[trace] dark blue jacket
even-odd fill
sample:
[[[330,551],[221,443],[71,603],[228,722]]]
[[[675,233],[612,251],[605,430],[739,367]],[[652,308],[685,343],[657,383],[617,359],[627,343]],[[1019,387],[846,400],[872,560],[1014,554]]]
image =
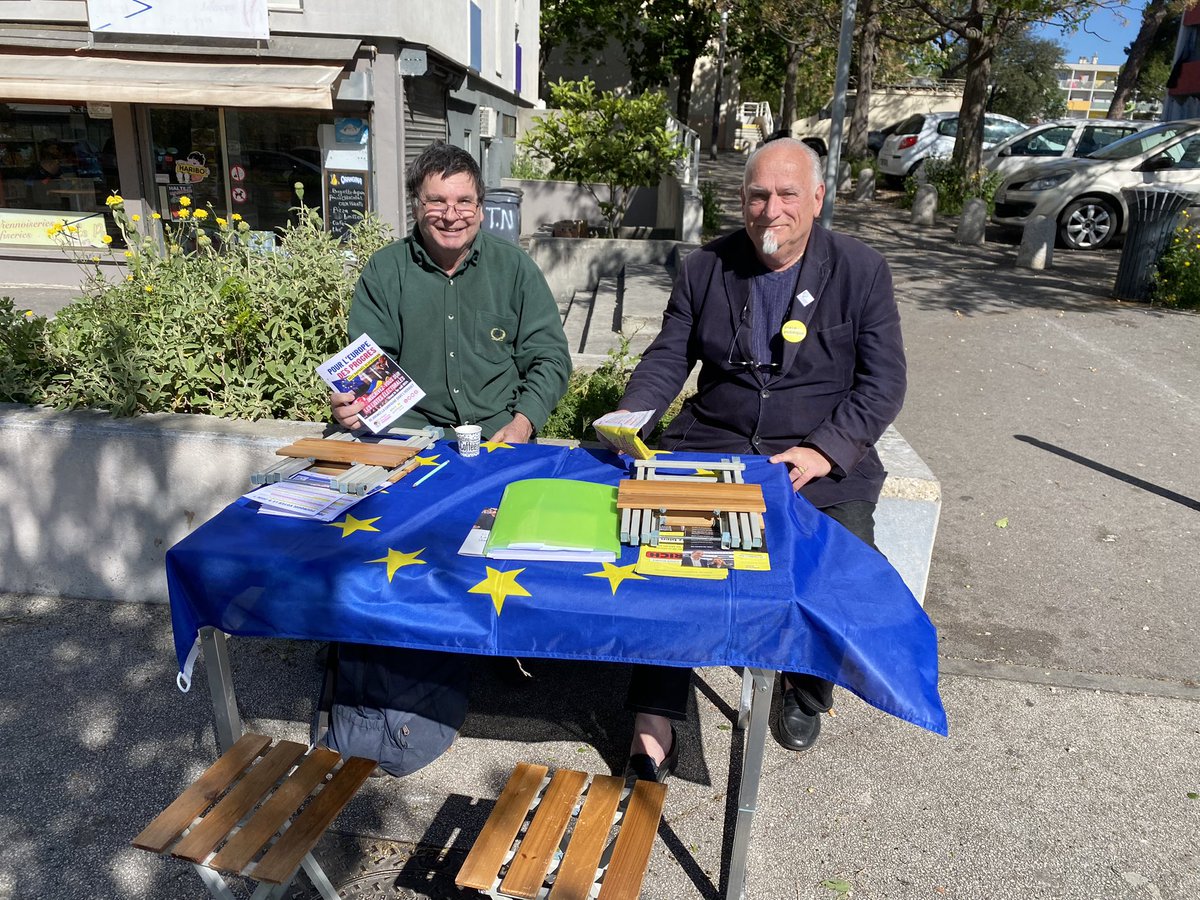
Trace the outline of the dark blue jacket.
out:
[[[886,474],[873,445],[901,410],[906,387],[906,367],[898,310],[894,299],[890,271],[882,256],[859,241],[813,226],[794,296],[807,290],[815,300],[806,306],[794,299],[787,318],[805,322],[808,335],[799,343],[785,343],[781,369],[766,375],[739,362],[751,358],[750,279],[762,269],[744,229],[709,244],[685,258],[664,315],[662,329],[633,373],[619,408],[631,410],[655,409],[660,416],[679,393],[696,361],[702,362],[697,390],[668,428],[660,445],[665,449],[771,455],[797,445],[814,446],[834,463],[830,475],[808,483],[800,492],[818,508],[852,500],[876,501]]]

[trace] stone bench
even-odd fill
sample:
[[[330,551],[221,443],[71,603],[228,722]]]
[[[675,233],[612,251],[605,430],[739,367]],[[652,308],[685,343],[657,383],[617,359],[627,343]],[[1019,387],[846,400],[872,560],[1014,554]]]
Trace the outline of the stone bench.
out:
[[[243,422],[205,416],[157,414],[119,420],[93,411],[65,412],[0,403],[0,592],[161,603],[167,599],[164,562],[167,549],[250,488],[250,475],[273,461],[276,448],[302,437],[321,435],[324,424],[276,421]],[[890,428],[878,447],[889,474],[877,516],[877,541],[919,601],[923,599],[940,507],[940,486],[929,469],[895,430]]]

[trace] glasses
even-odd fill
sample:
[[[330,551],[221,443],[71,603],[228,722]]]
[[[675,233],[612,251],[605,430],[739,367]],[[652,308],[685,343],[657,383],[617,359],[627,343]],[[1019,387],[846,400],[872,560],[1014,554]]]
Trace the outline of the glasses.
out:
[[[461,200],[449,205],[445,201],[437,200],[430,201],[419,197],[419,202],[428,214],[436,217],[445,216],[452,207],[460,218],[468,219],[474,217],[479,207],[479,200]]]
[[[726,363],[730,368],[741,369],[749,369],[753,368],[764,369],[776,372],[780,370],[781,364],[773,360],[768,363],[758,363],[746,357],[739,342],[739,338],[748,320],[749,300],[741,312],[741,317],[735,330],[727,354]]]

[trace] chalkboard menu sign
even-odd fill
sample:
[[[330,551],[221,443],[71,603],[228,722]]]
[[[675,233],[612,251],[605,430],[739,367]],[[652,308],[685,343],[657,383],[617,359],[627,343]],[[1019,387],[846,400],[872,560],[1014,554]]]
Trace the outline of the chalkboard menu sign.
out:
[[[338,238],[344,236],[351,227],[359,222],[369,210],[369,173],[362,171],[324,170],[324,203],[326,227],[329,232]]]

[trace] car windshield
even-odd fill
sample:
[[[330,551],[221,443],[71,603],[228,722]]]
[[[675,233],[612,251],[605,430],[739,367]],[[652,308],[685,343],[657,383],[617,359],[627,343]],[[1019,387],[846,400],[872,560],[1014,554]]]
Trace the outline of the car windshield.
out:
[[[1182,123],[1169,123],[1162,126],[1135,133],[1091,153],[1087,158],[1101,160],[1118,160],[1127,159],[1147,153],[1165,142],[1194,129],[1194,125]]]

